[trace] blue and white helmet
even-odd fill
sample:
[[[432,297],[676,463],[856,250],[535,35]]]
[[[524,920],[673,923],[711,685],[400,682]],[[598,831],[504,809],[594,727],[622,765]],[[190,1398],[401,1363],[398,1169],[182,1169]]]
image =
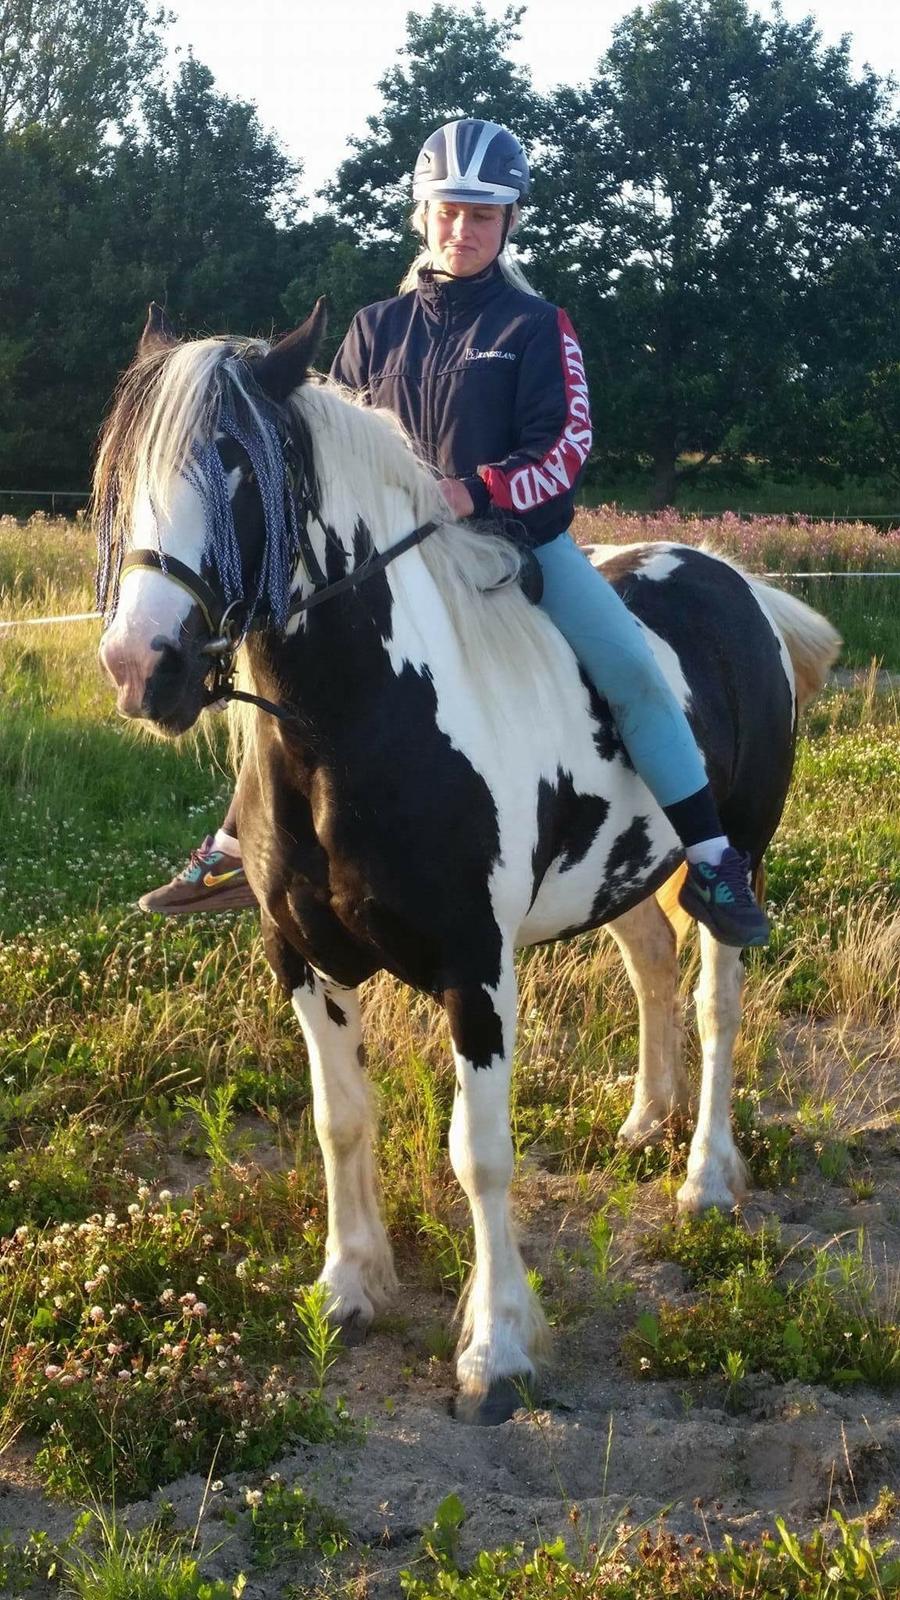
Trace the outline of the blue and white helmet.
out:
[[[517,203],[527,195],[530,182],[529,166],[523,148],[513,134],[496,123],[472,118],[449,121],[430,136],[420,150],[413,175],[413,196],[416,203],[443,200],[461,203],[477,203],[507,206]]]

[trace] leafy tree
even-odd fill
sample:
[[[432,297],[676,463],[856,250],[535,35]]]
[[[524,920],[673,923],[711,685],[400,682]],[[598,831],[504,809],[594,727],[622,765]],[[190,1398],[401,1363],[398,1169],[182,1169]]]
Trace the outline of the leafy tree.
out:
[[[148,11],[143,0],[2,0],[0,7],[0,133],[18,132],[36,124],[77,148],[91,151],[98,133],[109,124],[122,124],[131,112],[137,90],[153,76],[161,57],[161,31],[166,16],[162,10]]]
[[[588,90],[562,89],[553,99],[542,179],[544,214],[536,249],[543,281],[573,310],[585,336],[606,449],[613,459],[634,451],[653,460],[658,502],[674,498],[679,453],[698,450],[703,460],[729,449],[739,428],[798,379],[804,365],[798,339],[814,288],[854,241],[881,227],[884,196],[898,182],[889,85],[867,71],[857,80],[851,74],[848,42],[825,49],[810,19],[792,26],[779,15],[769,23],[750,11],[745,0],[655,0],[623,18]]]
[[[294,274],[281,295],[281,303],[288,325],[297,325],[307,316],[317,298],[324,293],[328,303],[328,328],[317,363],[323,370],[327,369],[355,312],[362,306],[396,293],[399,274],[396,252],[390,244],[372,243],[362,246],[357,241],[354,229],[327,212],[309,220],[300,222],[292,231],[286,250],[294,267]]]
[[[356,227],[364,239],[402,238],[404,223],[409,213],[412,172],[419,149],[429,133],[448,120],[466,116],[483,117],[506,125],[528,144],[539,126],[539,103],[526,73],[505,54],[508,45],[518,39],[523,7],[509,5],[499,20],[489,19],[480,3],[467,13],[439,0],[426,15],[408,14],[406,40],[397,61],[377,84],[384,101],[380,111],[367,119],[369,134],[350,141],[355,153],[342,164],[332,184],[324,192],[338,214]]]
[[[169,92],[154,87],[145,95],[143,127],[127,131],[118,144],[99,143],[90,167],[49,132],[33,128],[0,141],[0,187],[12,224],[0,230],[0,359],[7,381],[0,396],[0,480],[18,486],[77,487],[88,480],[92,442],[118,373],[130,359],[151,297],[168,301],[173,318],[186,330],[267,332],[284,317],[280,296],[297,270],[292,248],[297,172],[259,123],[254,108],[216,92],[209,70],[189,58]]]

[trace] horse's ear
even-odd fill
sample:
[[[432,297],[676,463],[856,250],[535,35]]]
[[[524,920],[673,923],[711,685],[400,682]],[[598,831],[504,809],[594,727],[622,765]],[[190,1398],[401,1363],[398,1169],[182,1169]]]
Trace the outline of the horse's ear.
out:
[[[301,326],[284,337],[255,367],[254,374],[262,390],[278,403],[283,403],[305,380],[325,334],[327,323],[327,300],[322,296],[317,301],[310,315]]]
[[[147,320],[139,344],[139,353],[143,355],[166,346],[173,345],[178,342],[175,330],[164,309],[155,301],[149,305]]]

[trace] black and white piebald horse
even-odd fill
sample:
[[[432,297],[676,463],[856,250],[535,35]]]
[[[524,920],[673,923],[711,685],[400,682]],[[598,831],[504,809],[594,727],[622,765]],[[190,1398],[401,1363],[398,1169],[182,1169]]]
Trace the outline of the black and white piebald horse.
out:
[[[238,788],[243,861],[260,903],[266,954],[295,1007],[308,1049],[316,1128],[324,1158],[330,1215],[323,1277],[337,1321],[364,1327],[397,1285],[380,1211],[358,989],[382,968],[441,1001],[447,1013],[458,1082],[449,1136],[452,1165],[471,1205],[477,1254],[458,1347],[459,1415],[486,1422],[509,1416],[546,1345],[545,1322],[523,1267],[509,1211],[513,1156],[508,1107],[516,1022],[515,948],[606,925],[620,946],[640,1005],[641,1041],[634,1102],[619,1137],[642,1146],[689,1106],[678,1050],[675,932],[657,896],[683,859],[674,832],[629,763],[606,705],[593,691],[564,640],[514,582],[520,557],[504,537],[451,522],[436,485],[392,420],[307,374],[319,338],[320,312],[276,347],[221,338],[181,343],[153,316],[105,427],[96,480],[107,625],[100,651],[123,713],[175,735],[191,727],[224,680],[205,686],[216,654],[241,642],[242,682],[291,718],[244,710],[247,740]],[[839,644],[831,625],[807,607],[712,555],[670,543],[591,553],[637,616],[696,732],[729,836],[759,864],[779,819],[791,774],[798,704],[820,686]],[[745,1184],[730,1119],[732,1052],[740,1020],[741,957],[700,930],[702,965],[697,998],[703,1081],[680,1207],[731,1209]],[[420,538],[388,563],[378,560],[415,530]]]

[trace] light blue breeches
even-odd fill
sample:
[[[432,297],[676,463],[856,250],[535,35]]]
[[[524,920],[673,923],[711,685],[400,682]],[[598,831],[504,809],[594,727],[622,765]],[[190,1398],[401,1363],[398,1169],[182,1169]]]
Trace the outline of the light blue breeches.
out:
[[[608,701],[622,739],[635,768],[661,806],[672,805],[702,790],[708,781],[693,734],[636,621],[613,588],[566,533],[533,551],[543,571],[544,591],[541,606],[567,640],[589,678]]]

